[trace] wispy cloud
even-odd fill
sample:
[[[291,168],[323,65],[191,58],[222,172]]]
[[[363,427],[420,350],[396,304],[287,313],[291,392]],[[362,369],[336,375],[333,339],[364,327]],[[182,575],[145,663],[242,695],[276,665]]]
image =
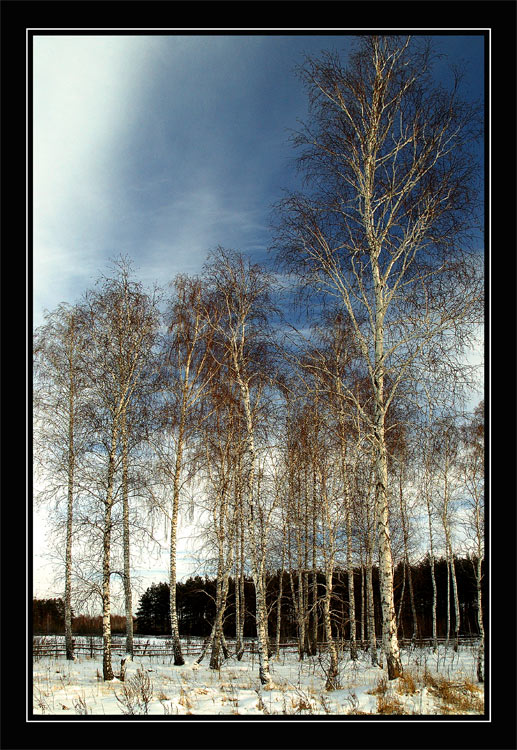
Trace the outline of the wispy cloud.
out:
[[[261,255],[269,241],[268,224],[271,205],[294,178],[288,163],[293,154],[287,143],[288,130],[306,115],[307,98],[292,69],[306,52],[349,47],[349,37],[258,35],[71,35],[34,37],[34,323],[40,322],[42,308],[77,299],[98,272],[106,269],[108,260],[122,253],[132,257],[146,280],[170,278],[179,271],[198,272],[208,251],[219,244]],[[464,43],[467,55],[473,44],[469,36]]]
[[[219,37],[48,36],[35,38],[34,115],[34,313],[38,325],[42,309],[76,299],[113,257],[121,253],[131,255],[145,282],[168,279],[180,272],[198,273],[208,251],[219,244],[249,252],[265,250],[271,181],[282,163],[277,157],[282,138],[270,130],[279,127],[282,107],[271,93],[274,83],[282,91],[278,81],[268,80],[263,51],[268,39]],[[291,104],[288,96],[282,106]]]
[[[111,199],[115,169],[113,158],[113,145],[127,127],[127,120],[123,115],[128,106],[128,90],[139,86],[146,72],[146,38],[67,36],[39,36],[34,39],[33,198],[34,245],[33,250],[35,322],[39,322],[42,307],[51,308],[66,298],[71,302],[79,289],[86,284],[106,253],[104,241],[111,219]],[[128,71],[128,60],[133,62]]]

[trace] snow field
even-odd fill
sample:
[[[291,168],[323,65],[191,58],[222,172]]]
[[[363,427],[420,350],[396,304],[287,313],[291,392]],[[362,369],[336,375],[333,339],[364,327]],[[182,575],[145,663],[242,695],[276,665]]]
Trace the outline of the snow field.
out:
[[[208,654],[200,665],[195,664],[196,656],[187,656],[183,667],[175,667],[170,656],[143,656],[126,663],[125,681],[104,682],[102,678],[102,655],[91,657],[81,654],[71,663],[62,656],[35,658],[33,672],[33,715],[151,715],[164,717],[182,715],[226,715],[229,720],[243,716],[293,715],[298,716],[395,714],[400,715],[483,714],[483,686],[476,682],[476,646],[460,646],[458,653],[442,645],[434,655],[429,648],[403,649],[404,677],[390,682],[386,679],[386,671],[372,665],[368,653],[361,653],[354,663],[345,651],[340,662],[340,690],[325,691],[325,653],[299,661],[295,649],[283,650],[278,660],[273,657],[269,662],[274,683],[269,689],[260,685],[257,656],[247,652],[240,662],[231,656],[218,670],[210,670]],[[114,674],[119,674],[120,656],[113,655]]]

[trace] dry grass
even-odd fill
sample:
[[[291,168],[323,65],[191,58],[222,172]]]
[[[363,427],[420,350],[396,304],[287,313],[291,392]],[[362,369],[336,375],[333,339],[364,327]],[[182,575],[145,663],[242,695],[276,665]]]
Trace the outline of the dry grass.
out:
[[[428,694],[435,699],[437,712],[446,715],[456,714],[483,713],[484,707],[484,700],[482,690],[469,679],[452,680],[440,675],[435,675],[424,669],[424,673],[414,673],[407,671],[391,685],[385,676],[381,676],[377,681],[376,685],[367,692],[371,695],[377,696],[377,714],[404,714],[409,713],[397,696],[417,696],[423,688],[427,688]],[[353,706],[347,713],[357,713]]]
[[[308,711],[312,713],[312,703],[307,700],[306,698],[302,697],[295,697],[290,699],[291,705],[292,710],[293,708],[293,713],[300,713],[304,711]]]
[[[430,695],[437,700],[439,713],[449,714],[484,713],[484,698],[482,689],[467,678],[453,680],[441,675],[434,675],[425,669],[418,681],[422,687],[426,687]]]
[[[384,676],[379,678],[375,687],[368,691],[369,694],[377,696],[377,713],[385,715],[388,714],[405,714],[406,712],[403,705],[400,701],[393,693],[391,687],[389,689],[388,679]],[[403,692],[399,689],[402,687],[404,692],[406,692],[404,685],[412,683],[414,687],[414,681],[402,682],[400,677],[397,686],[399,692]]]
[[[377,699],[377,713],[385,715],[388,714],[399,714],[397,715],[405,714],[406,712],[401,702],[393,695],[379,695]]]
[[[429,686],[429,692],[439,700],[441,704],[441,709],[444,714],[483,713],[484,709],[484,698],[480,689],[467,679],[460,681],[452,681],[442,677],[433,678],[433,684]]]
[[[193,704],[183,687],[181,687],[180,692],[180,696],[178,700],[178,704],[185,708],[189,711],[193,708]]]
[[[398,678],[397,692],[402,695],[413,695],[417,692],[417,688],[414,676],[411,672],[405,671],[399,679]]]
[[[373,695],[383,696],[386,694],[388,687],[388,682],[387,677],[381,676],[378,680],[376,686],[367,692],[368,694]]]

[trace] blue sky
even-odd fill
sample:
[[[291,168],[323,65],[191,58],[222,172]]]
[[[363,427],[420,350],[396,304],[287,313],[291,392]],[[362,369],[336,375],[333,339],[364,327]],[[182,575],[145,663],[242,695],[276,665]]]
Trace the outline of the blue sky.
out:
[[[138,277],[147,284],[165,284],[179,272],[198,273],[208,252],[219,245],[248,253],[254,260],[265,261],[271,240],[269,221],[272,204],[282,197],[282,190],[297,185],[287,133],[307,114],[306,94],[292,70],[306,52],[316,54],[323,49],[350,50],[353,38],[345,35],[179,35],[111,34],[36,35],[33,40],[33,264],[32,297],[34,326],[42,324],[44,309],[53,310],[60,302],[75,302],[109,266],[109,260],[121,254],[132,257]],[[482,94],[484,83],[483,37],[479,36],[441,36],[435,38],[435,48],[464,69],[467,92],[475,98]],[[37,595],[50,595],[41,558],[34,570]],[[40,523],[35,523],[35,554],[43,548]],[[152,581],[166,580],[166,567],[161,574],[153,570]],[[444,75],[446,60],[437,64],[437,75]]]
[[[52,309],[63,301],[74,302],[108,266],[109,259],[125,253],[133,259],[140,278],[147,283],[169,281],[177,272],[198,272],[208,251],[220,245],[249,253],[254,259],[263,260],[270,241],[269,221],[271,206],[296,180],[287,132],[306,116],[307,102],[301,83],[293,74],[293,67],[302,61],[304,53],[332,48],[346,52],[351,48],[351,36],[285,35],[71,35],[34,36],[33,123],[34,173],[33,324],[41,324],[43,308]],[[468,62],[466,83],[474,96],[483,92],[483,37],[441,36],[436,39],[436,47],[450,54],[450,62]]]

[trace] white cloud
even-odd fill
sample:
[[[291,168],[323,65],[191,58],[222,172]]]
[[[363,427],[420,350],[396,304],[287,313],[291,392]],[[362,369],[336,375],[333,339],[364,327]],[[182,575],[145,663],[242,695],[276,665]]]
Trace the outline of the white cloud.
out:
[[[115,256],[128,253],[145,282],[168,280],[179,272],[198,273],[208,251],[219,244],[245,251],[262,250],[267,241],[265,225],[270,206],[268,191],[279,170],[279,146],[285,136],[282,114],[296,99],[288,82],[270,73],[272,44],[267,37],[187,36],[75,36],[71,35],[34,37],[34,194],[33,301],[35,326],[42,322],[42,308],[53,309],[59,302],[76,300]]]
[[[40,324],[42,307],[51,308],[66,298],[77,296],[76,291],[99,265],[105,250],[99,240],[110,220],[110,197],[112,192],[115,169],[111,156],[113,144],[123,133],[131,117],[124,116],[130,105],[130,92],[138,88],[146,72],[147,59],[146,55],[147,37],[89,36],[36,36],[34,40],[33,116],[33,271],[35,324]],[[56,299],[57,289],[63,297]]]

